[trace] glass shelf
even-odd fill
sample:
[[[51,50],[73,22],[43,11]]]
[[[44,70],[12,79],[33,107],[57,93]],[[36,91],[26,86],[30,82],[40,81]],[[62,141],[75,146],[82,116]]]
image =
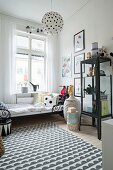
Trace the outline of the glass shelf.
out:
[[[110,78],[110,75],[108,75],[104,76],[100,75],[100,78]],[[97,76],[85,76],[82,78],[93,78],[94,77],[95,78]]]

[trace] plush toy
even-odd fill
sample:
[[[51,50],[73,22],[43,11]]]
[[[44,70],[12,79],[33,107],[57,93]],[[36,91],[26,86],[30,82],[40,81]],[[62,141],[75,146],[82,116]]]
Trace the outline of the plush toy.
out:
[[[103,45],[101,49],[99,49],[99,52],[100,56],[105,57],[109,56],[108,55],[108,52],[106,48],[105,48]]]

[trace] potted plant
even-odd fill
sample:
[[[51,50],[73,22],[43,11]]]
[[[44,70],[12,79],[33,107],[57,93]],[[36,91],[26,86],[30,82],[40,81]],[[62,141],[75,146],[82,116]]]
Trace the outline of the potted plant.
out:
[[[21,88],[21,92],[24,93],[28,93],[28,82],[26,81],[25,80],[22,84]]]

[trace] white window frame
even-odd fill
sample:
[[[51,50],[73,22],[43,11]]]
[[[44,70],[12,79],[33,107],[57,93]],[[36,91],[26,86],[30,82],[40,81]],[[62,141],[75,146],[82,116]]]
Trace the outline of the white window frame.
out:
[[[32,74],[31,72],[32,68],[31,68],[32,66],[31,65],[32,55],[40,56],[44,57],[44,84],[46,84],[46,76],[45,78],[46,72],[46,38],[45,36],[41,36],[37,34],[29,34],[25,32],[17,30],[16,32],[16,36],[21,36],[29,38],[29,47],[28,49],[22,48],[18,48],[17,46],[16,53],[17,54],[28,54],[28,81],[31,81],[31,75],[32,77],[31,73]],[[32,50],[32,39],[40,40],[44,41],[44,50],[43,52],[38,50]],[[18,91],[18,89],[15,90]],[[40,91],[40,86],[39,89]],[[46,87],[43,89],[44,90]]]

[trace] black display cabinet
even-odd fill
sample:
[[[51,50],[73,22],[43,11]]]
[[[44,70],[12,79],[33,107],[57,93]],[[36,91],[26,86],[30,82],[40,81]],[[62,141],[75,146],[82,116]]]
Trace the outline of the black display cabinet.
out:
[[[108,62],[110,62],[109,63],[111,67],[111,60],[110,58],[100,57],[99,55],[95,57],[93,57],[93,58],[81,61],[81,102],[81,109],[80,122],[80,126],[82,125],[81,123],[81,119],[82,115],[84,115],[92,117],[92,126],[96,126],[97,128],[98,139],[100,140],[101,138],[101,119],[104,118],[108,117],[112,117],[112,75],[106,75],[104,71],[102,70],[100,70],[101,63]],[[84,75],[82,70],[83,66],[84,65],[89,65],[92,70],[93,70],[92,75],[90,74],[85,75],[87,76],[82,76]],[[85,82],[84,84],[83,79],[84,77]]]

